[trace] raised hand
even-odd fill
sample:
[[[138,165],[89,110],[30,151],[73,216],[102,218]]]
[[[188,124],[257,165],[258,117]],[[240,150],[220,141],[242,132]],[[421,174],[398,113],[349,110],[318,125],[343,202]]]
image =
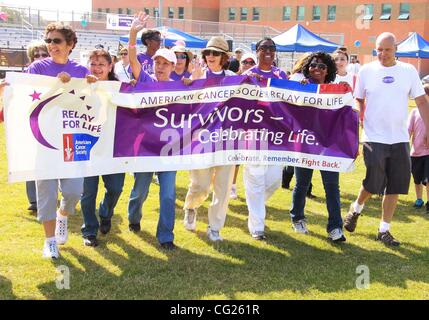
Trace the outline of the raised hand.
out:
[[[86,78],[88,84],[90,84],[94,83],[98,81],[98,78],[96,76],[89,74],[91,75],[87,75]]]
[[[192,80],[196,80],[202,78],[202,77],[204,74],[204,67],[202,63],[196,61],[192,61],[191,64],[192,76],[191,74]]]
[[[66,72],[62,72],[57,75],[57,76],[63,84],[64,83],[68,83],[71,79],[71,75]]]
[[[147,20],[151,17],[144,12],[140,11],[132,22],[130,31],[138,32],[147,27]]]

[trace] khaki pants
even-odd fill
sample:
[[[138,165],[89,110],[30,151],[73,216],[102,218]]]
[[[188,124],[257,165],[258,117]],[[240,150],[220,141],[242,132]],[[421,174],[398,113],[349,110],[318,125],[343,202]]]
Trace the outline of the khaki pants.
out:
[[[209,194],[211,185],[213,182],[213,194],[212,201],[208,209],[208,217],[209,225],[212,230],[218,231],[223,227],[225,222],[230,195],[235,166],[218,166],[210,168],[190,171],[190,183],[184,206],[185,209],[197,209],[205,200]]]

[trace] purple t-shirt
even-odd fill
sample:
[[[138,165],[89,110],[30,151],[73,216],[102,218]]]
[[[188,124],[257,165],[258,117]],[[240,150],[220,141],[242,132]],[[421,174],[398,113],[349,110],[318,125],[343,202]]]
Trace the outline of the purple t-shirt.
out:
[[[188,78],[190,78],[191,74],[190,72],[186,71],[182,74],[177,74],[174,70],[170,75],[170,79],[172,79],[174,81],[178,81],[182,79],[183,77]]]
[[[71,77],[78,78],[85,78],[90,72],[86,67],[75,62],[70,60],[68,60],[66,64],[59,64],[53,61],[52,58],[47,58],[42,60],[33,62],[27,69],[27,73],[34,74],[44,75],[48,76],[57,77],[58,73],[64,72],[68,73]]]
[[[286,73],[277,67],[272,67],[270,72],[261,70],[258,66],[255,66],[251,68],[244,73],[246,75],[251,73],[255,73],[260,75],[264,77],[265,78],[271,78],[284,79],[288,79],[288,77]]]
[[[137,55],[137,59],[140,63],[142,67],[143,70],[149,74],[154,74],[153,64],[154,62],[151,56],[144,54],[145,53],[141,53]]]
[[[141,83],[148,82],[157,82],[155,75],[151,74],[153,75],[148,74],[146,71],[142,70],[141,71],[137,80],[137,82],[143,82]]]

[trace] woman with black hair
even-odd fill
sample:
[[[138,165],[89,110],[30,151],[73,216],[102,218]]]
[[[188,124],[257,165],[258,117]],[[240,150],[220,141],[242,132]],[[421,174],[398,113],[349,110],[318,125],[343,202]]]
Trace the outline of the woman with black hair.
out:
[[[146,46],[146,53],[141,53],[137,55],[137,59],[141,65],[143,70],[149,74],[153,74],[154,72],[153,66],[154,62],[152,58],[157,51],[160,47],[162,42],[161,33],[157,30],[153,30],[149,29],[144,31],[141,36],[141,41],[144,46]],[[135,48],[137,45],[132,46]],[[128,46],[131,48],[131,45]]]
[[[113,215],[115,207],[122,192],[125,176],[125,173],[109,174],[101,176],[106,190],[104,197],[100,204],[98,212],[100,219],[100,224],[96,216],[96,199],[98,191],[99,180],[99,176],[84,177],[83,193],[81,199],[81,206],[84,222],[81,229],[84,240],[84,245],[94,247],[98,245],[97,238],[98,229],[103,234],[107,234],[111,228],[111,219]],[[102,48],[91,52],[89,58],[89,68],[91,75],[95,77],[92,81],[119,81],[114,72],[114,63],[110,54]]]
[[[326,202],[329,216],[327,225],[328,239],[335,242],[346,241],[342,230],[343,222],[341,216],[341,211],[339,187],[339,172],[326,171],[320,170],[321,174],[326,196]],[[306,226],[304,211],[307,192],[310,184],[313,173],[313,169],[295,167],[296,184],[293,191],[292,198],[292,206],[290,212],[293,227],[296,232],[305,234],[309,231]],[[300,82],[307,83],[318,84],[331,83],[336,79],[336,67],[335,62],[329,54],[322,52],[317,52],[309,55],[303,65],[302,72],[306,78]]]

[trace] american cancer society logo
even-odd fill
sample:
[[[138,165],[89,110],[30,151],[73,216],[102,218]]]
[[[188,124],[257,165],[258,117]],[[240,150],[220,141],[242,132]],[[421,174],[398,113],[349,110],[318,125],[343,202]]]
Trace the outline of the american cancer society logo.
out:
[[[64,160],[65,162],[82,161],[90,160],[90,153],[93,146],[95,145],[99,138],[92,136],[88,134],[63,134],[63,148]]]

